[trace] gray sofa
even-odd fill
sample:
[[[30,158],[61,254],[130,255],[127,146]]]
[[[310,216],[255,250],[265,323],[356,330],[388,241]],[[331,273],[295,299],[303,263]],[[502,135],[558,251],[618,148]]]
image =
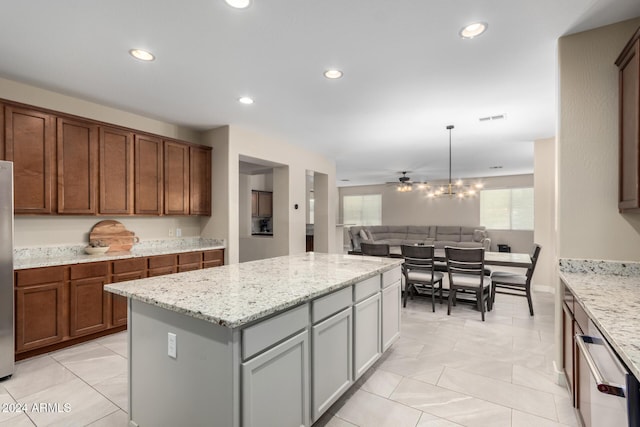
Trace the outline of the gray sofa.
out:
[[[417,244],[434,245],[437,250],[446,246],[465,247],[483,247],[487,252],[490,248],[491,241],[487,234],[485,227],[481,226],[472,227],[462,226],[414,226],[410,225],[392,226],[379,225],[381,226],[353,226],[348,229],[353,251],[360,252],[360,242],[372,243],[389,244],[392,253],[399,254],[401,245],[406,244],[410,245]]]

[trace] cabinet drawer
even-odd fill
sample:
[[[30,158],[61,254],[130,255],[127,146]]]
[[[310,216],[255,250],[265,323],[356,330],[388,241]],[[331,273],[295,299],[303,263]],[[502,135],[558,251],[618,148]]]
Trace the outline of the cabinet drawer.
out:
[[[163,267],[172,267],[176,265],[176,255],[172,254],[173,255],[167,255],[155,256],[148,258],[148,268],[151,269]]]
[[[314,324],[345,308],[350,306],[352,303],[352,287],[350,286],[317,299],[312,302],[312,321]]]
[[[64,281],[65,267],[45,267],[43,268],[39,268],[20,270],[16,271],[16,275],[15,286],[27,286],[60,282]]]
[[[308,304],[303,305],[295,308],[242,330],[242,358],[245,360],[274,345],[286,338],[307,327],[309,323],[309,315]]]
[[[223,261],[224,257],[224,251],[220,249],[217,250],[203,251],[203,260],[206,261]]]
[[[190,264],[200,263],[202,258],[202,253],[200,252],[192,252],[188,253],[184,253],[178,254],[178,263],[179,265]]]
[[[118,274],[146,270],[146,258],[134,258],[132,259],[118,260],[113,262],[113,274]]]
[[[204,269],[216,267],[224,265],[222,264],[224,263],[220,260],[216,260],[212,261],[207,261],[203,262],[202,268]]]
[[[73,265],[70,268],[70,279],[74,280],[93,277],[100,277],[108,275],[108,262],[103,262],[93,263]]]
[[[354,289],[354,300],[357,302],[362,300],[380,291],[380,277],[381,276],[377,275],[373,277],[360,282],[355,284]]]
[[[177,272],[177,270],[175,266],[167,266],[169,267],[165,267],[150,269],[148,271],[148,277],[154,277],[163,275],[172,274]]]
[[[391,270],[384,272],[382,276],[382,288],[385,288],[395,283],[401,279],[401,271],[400,267],[398,267]]]

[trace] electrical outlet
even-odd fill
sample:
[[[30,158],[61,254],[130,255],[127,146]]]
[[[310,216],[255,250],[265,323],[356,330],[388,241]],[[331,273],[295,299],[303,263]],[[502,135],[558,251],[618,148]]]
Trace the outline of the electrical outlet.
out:
[[[174,235],[174,230],[171,228],[169,228],[169,237],[173,237]]]
[[[172,333],[168,333],[168,356],[172,358],[177,358],[177,338],[176,334]]]
[[[181,228],[176,228],[176,237],[181,237],[182,235],[182,233]]]

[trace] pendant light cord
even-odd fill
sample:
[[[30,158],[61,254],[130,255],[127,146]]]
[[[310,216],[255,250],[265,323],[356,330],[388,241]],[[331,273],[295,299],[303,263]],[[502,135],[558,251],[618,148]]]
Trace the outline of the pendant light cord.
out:
[[[451,137],[451,131],[454,127],[454,125],[449,125],[446,127],[449,131],[449,188],[451,188],[452,180],[452,158]]]

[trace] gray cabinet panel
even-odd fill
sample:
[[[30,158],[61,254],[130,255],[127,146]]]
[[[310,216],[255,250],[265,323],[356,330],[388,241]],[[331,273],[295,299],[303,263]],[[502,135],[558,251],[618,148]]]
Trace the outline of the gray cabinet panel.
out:
[[[308,332],[304,331],[249,361],[242,364],[242,427],[297,427],[310,425],[309,408],[310,404],[309,371],[309,355]]]
[[[400,335],[400,319],[401,283],[398,279],[396,283],[383,289],[382,294],[382,352],[386,351]]]
[[[312,403],[313,421],[317,421],[320,417],[353,383],[352,366],[353,361],[352,354],[352,307],[348,308],[324,321],[316,325],[312,329]]]
[[[354,380],[356,380],[381,356],[381,294],[379,292],[369,298],[355,305],[354,306],[354,368],[355,376]]]

